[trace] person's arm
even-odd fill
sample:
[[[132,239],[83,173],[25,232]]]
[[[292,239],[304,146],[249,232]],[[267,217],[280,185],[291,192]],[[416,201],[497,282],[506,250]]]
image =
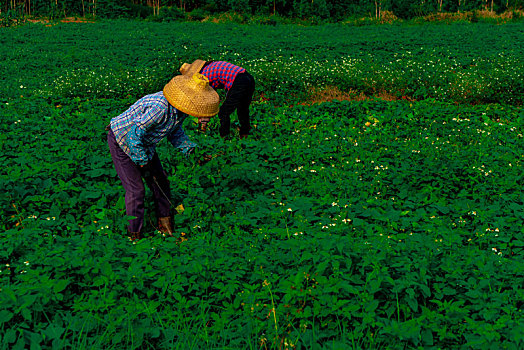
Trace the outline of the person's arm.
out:
[[[179,149],[183,154],[188,155],[193,151],[193,149],[197,147],[197,144],[191,141],[184,131],[180,123],[176,128],[168,137],[168,139],[174,147]]]
[[[178,125],[168,136],[168,140],[174,147],[179,149],[183,154],[188,155],[193,151],[193,149],[197,147],[197,144],[191,141],[184,131],[182,127],[183,121],[186,119],[187,115],[177,110],[176,113],[177,113]]]
[[[146,112],[137,116],[133,119],[133,123],[127,135],[127,144],[130,150],[130,157],[137,165],[143,166],[147,164],[149,160],[145,148],[143,140],[148,131],[162,116],[164,112],[159,106],[151,106]]]

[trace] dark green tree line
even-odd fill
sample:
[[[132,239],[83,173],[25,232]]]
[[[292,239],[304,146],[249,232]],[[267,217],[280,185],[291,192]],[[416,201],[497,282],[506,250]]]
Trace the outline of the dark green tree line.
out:
[[[337,21],[345,18],[357,16],[380,17],[381,11],[390,10],[399,18],[407,18],[441,12],[458,12],[484,9],[496,12],[502,12],[511,9],[515,10],[524,8],[524,0],[0,0],[0,15],[39,16],[54,18],[73,16],[91,16],[105,18],[127,17],[131,18],[140,17],[157,16],[161,13],[161,9],[173,9],[183,14],[196,10],[206,14],[213,14],[231,11],[248,15],[277,15],[285,17],[302,18],[316,17],[322,19]]]

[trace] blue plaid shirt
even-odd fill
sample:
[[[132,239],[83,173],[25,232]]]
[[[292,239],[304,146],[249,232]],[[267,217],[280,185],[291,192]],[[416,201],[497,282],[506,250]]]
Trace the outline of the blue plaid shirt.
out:
[[[110,125],[113,132],[118,143],[124,152],[138,165],[145,165],[152,159],[156,151],[156,146],[165,136],[171,142],[173,146],[179,149],[185,154],[191,151],[197,145],[190,141],[182,127],[182,123],[188,115],[181,112],[169,104],[162,91],[156,93],[144,96],[132,105],[128,110],[111,120]]]

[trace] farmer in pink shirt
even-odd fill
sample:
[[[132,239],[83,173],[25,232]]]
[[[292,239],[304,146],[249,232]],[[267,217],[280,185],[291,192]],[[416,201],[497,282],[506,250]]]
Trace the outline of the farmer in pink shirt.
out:
[[[184,63],[180,69],[181,74],[189,74],[200,73],[208,78],[211,86],[215,89],[225,89],[226,93],[226,98],[220,107],[218,115],[220,120],[220,125],[219,132],[221,137],[225,137],[229,135],[230,131],[230,116],[236,108],[240,126],[240,137],[244,138],[248,136],[251,128],[249,108],[255,88],[255,82],[253,77],[243,68],[228,62],[222,61],[210,61],[196,60],[191,64]],[[204,123],[201,128],[205,131],[206,126]]]

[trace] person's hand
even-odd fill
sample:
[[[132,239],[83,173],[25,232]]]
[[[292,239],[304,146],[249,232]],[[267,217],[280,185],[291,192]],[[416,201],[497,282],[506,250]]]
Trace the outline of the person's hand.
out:
[[[151,176],[151,162],[146,163],[148,164],[140,165],[140,171],[143,177],[148,178]]]
[[[205,133],[207,130],[207,124],[210,120],[210,118],[198,118],[199,128],[199,130]]]
[[[198,164],[201,166],[207,163],[213,159],[214,158],[213,156],[208,154],[204,154],[201,159],[198,160]]]

